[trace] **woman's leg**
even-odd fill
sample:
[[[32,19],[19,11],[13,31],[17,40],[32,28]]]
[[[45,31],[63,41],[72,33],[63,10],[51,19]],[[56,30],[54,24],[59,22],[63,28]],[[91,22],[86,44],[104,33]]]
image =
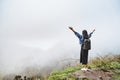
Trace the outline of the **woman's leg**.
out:
[[[80,55],[80,63],[82,63],[82,56],[83,50],[81,48]]]
[[[88,67],[87,62],[88,64],[88,50],[83,50],[83,56],[82,54],[83,59],[82,57],[82,62],[84,66],[84,68],[87,68]]]
[[[80,56],[80,63],[83,63],[82,59],[83,61],[83,56],[84,50],[83,49],[83,45],[81,45]]]

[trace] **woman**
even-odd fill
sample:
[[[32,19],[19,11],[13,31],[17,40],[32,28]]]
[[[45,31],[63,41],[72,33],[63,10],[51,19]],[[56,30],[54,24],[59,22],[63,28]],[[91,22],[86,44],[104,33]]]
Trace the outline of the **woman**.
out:
[[[82,35],[81,35],[77,32],[71,27],[69,27],[70,31],[71,29],[79,39],[79,41],[81,45],[80,59],[80,64],[81,62],[84,66],[85,67],[80,70],[87,70],[88,65],[87,67],[88,59],[88,51],[90,50],[83,49],[84,44],[84,40],[87,39],[89,39],[95,30],[95,29],[88,35],[87,31],[85,30],[82,31]]]

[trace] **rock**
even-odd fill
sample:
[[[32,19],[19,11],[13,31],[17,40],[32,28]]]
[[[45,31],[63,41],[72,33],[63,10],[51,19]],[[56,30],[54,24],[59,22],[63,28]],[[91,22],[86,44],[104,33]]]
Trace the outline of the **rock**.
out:
[[[88,76],[79,76],[79,79],[84,80],[90,80],[86,77]]]
[[[78,79],[85,80],[108,80],[112,79],[113,73],[110,71],[96,70],[92,70],[92,69],[88,71],[77,70],[79,71],[74,72],[75,80],[80,80]]]
[[[103,80],[102,76],[99,76],[99,80]]]

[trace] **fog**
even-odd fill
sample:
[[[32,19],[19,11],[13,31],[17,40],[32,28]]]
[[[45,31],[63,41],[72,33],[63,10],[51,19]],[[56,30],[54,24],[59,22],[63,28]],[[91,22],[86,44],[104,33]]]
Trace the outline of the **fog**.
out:
[[[90,58],[101,55],[113,53],[114,54],[119,54],[120,52],[120,45],[119,41],[120,37],[120,31],[119,33],[120,27],[120,1],[118,0],[90,0],[92,1],[86,0],[53,0],[1,0],[0,3],[0,72],[3,73],[9,73],[22,70],[26,67],[31,66],[42,66],[53,65],[51,64],[62,59],[70,58],[79,59],[80,46],[79,43],[78,39],[68,28],[68,26],[73,26],[74,29],[81,34],[82,29],[86,29],[89,33],[94,29],[96,29],[95,33],[93,34],[91,38],[92,44],[92,48],[89,53],[89,58]]]

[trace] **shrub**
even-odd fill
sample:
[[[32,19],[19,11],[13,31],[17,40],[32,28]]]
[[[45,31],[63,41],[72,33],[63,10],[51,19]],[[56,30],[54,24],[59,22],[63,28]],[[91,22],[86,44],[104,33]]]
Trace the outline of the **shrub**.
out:
[[[110,56],[98,57],[92,60],[91,61],[91,66],[94,66],[95,68],[106,69],[120,69],[120,55],[115,55],[117,56]]]

